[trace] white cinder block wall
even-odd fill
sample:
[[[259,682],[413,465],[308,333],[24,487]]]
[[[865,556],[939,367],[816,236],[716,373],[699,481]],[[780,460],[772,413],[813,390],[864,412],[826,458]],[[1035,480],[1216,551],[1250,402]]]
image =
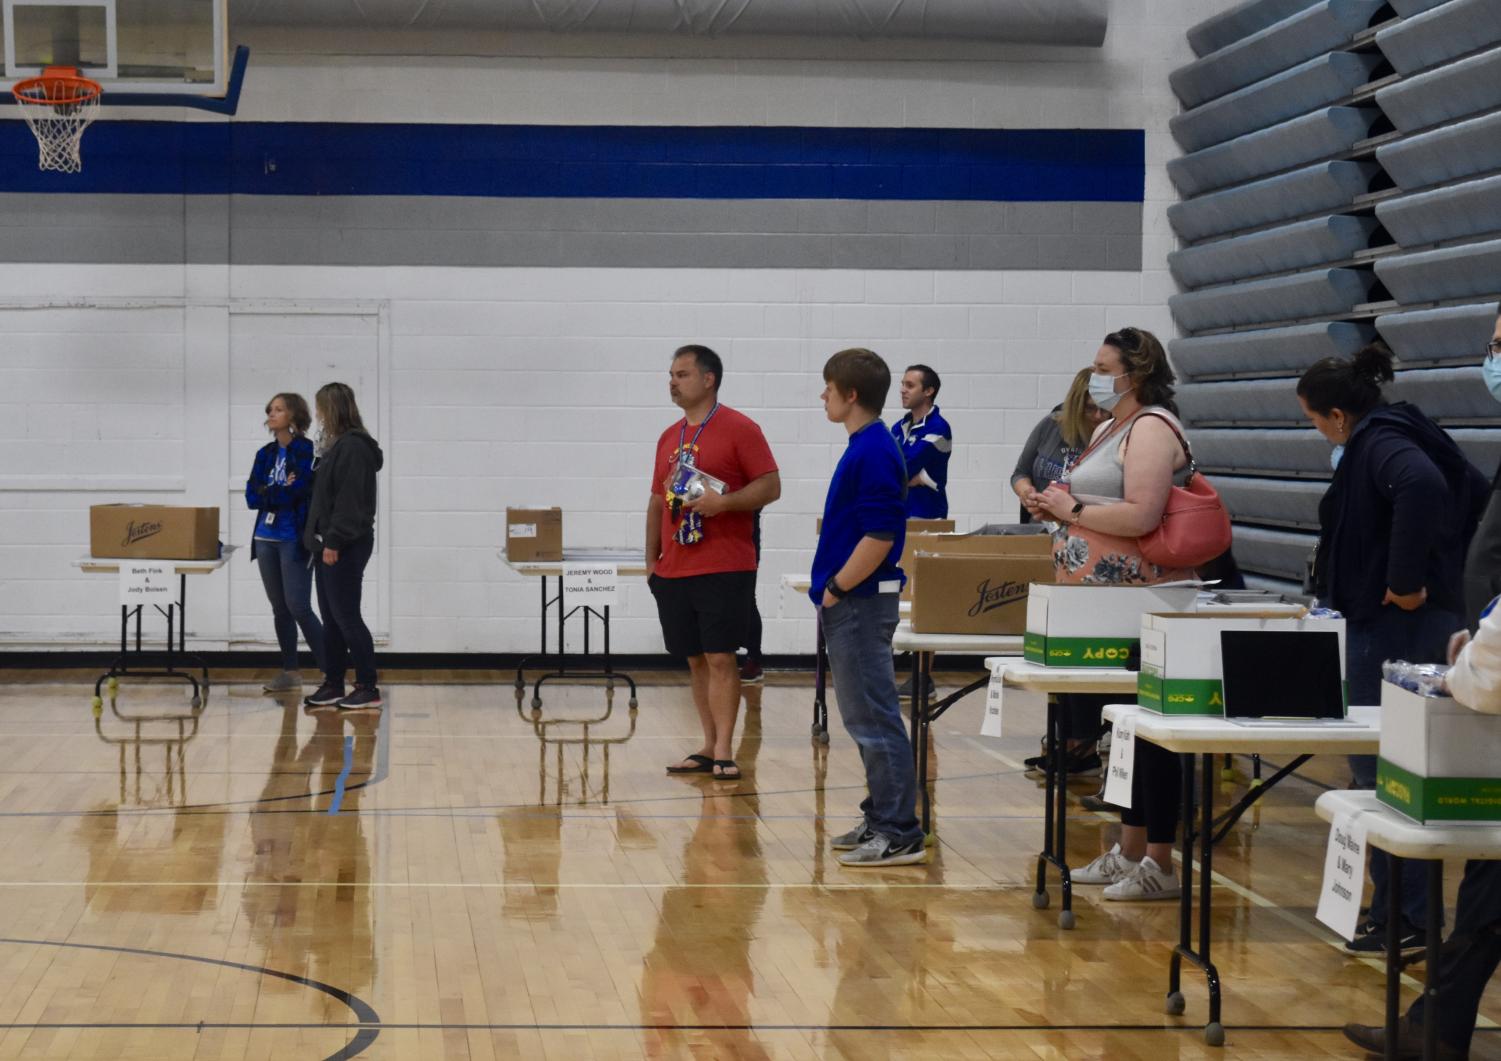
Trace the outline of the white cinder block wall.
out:
[[[926,46],[921,60],[632,58],[607,37],[595,57],[438,58],[414,54],[329,59],[299,39],[257,40],[240,118],[255,121],[329,120],[595,124],[825,125],[1145,129],[1147,160],[1142,272],[580,268],[468,268],[26,264],[0,261],[0,648],[70,648],[96,646],[118,635],[114,585],[68,566],[87,549],[87,505],[107,499],[223,505],[225,541],[244,545],[250,525],[239,493],[261,435],[259,406],[278,388],[313,389],[335,375],[356,383],[388,457],[378,562],[371,566],[370,604],[387,651],[516,653],[536,646],[538,589],[497,559],[506,505],[562,505],[568,545],[641,544],[653,441],[677,414],[666,398],[665,371],[673,347],[692,340],[716,347],[728,363],[724,399],[760,421],[782,466],[784,497],[767,515],[760,595],[768,653],[809,652],[813,638],[809,605],[778,588],[781,575],[807,571],[824,488],[843,438],[819,410],[820,365],[837,348],[868,344],[899,369],[914,360],[934,364],[946,381],[940,401],[956,432],[951,512],[963,528],[1016,515],[1007,480],[1022,441],[1108,330],[1131,323],[1170,335],[1166,160],[1173,156],[1167,71],[1189,59],[1183,30],[1227,4],[1222,0],[1116,0],[1104,49],[997,49],[984,61],[963,44],[947,62]],[[270,618],[249,561],[241,553],[230,571],[191,584],[191,639],[205,649],[271,644]],[[616,614],[616,651],[661,651],[650,594],[634,584]]]

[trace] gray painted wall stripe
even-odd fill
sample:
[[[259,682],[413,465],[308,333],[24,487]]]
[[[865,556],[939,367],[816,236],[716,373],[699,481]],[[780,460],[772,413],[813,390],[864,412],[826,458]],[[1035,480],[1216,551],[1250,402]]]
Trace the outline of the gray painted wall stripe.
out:
[[[801,200],[678,200],[86,195],[0,194],[0,260],[12,262],[71,262],[330,265],[717,267],[1097,270],[1140,271],[1142,263],[1142,207],[1140,203],[1065,202],[885,202]]]

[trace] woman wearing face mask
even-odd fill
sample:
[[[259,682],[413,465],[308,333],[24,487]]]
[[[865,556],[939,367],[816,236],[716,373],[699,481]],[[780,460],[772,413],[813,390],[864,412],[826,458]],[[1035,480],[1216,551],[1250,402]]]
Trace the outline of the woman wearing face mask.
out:
[[[282,673],[263,687],[267,694],[301,688],[298,652],[299,627],[321,671],[323,664],[323,628],[311,605],[312,574],[309,555],[300,543],[313,487],[312,466],[315,448],[305,435],[311,422],[307,404],[298,393],[279,393],[265,406],[266,427],[275,437],[257,452],[245,493],[247,505],[257,512],[250,557],[257,563],[273,614],[281,655]]]
[[[1164,569],[1142,557],[1138,539],[1159,528],[1172,485],[1184,485],[1188,474],[1186,447],[1173,398],[1174,376],[1161,343],[1149,332],[1127,327],[1107,335],[1096,356],[1088,384],[1091,398],[1110,416],[1096,431],[1088,447],[1069,472],[1066,483],[1050,486],[1027,505],[1034,517],[1059,524],[1054,536],[1055,573],[1060,584],[1147,585],[1195,577],[1192,570]],[[1146,741],[1137,747],[1131,809],[1122,811],[1121,842],[1072,876],[1073,884],[1105,884],[1104,897],[1113,900],[1171,899],[1179,895],[1179,883],[1173,872],[1172,849],[1178,824],[1181,774],[1177,757]],[[1066,711],[1068,731],[1084,740],[1072,746],[1071,757],[1098,757],[1091,746],[1100,729],[1100,712],[1108,697],[1073,696]]]
[[[1094,431],[1107,416],[1089,395],[1089,381],[1093,373],[1092,369],[1083,369],[1078,373],[1063,402],[1037,424],[1028,438],[1011,478],[1011,487],[1021,502],[1021,523],[1031,522],[1032,515],[1025,504],[1028,500],[1060,479],[1065,469],[1083,451]]]
[[[1334,475],[1319,509],[1321,531],[1314,568],[1314,589],[1320,600],[1346,618],[1346,664],[1349,701],[1360,706],[1380,703],[1381,663],[1397,657],[1423,662],[1443,661],[1450,634],[1462,625],[1462,564],[1488,485],[1447,434],[1416,407],[1406,402],[1386,403],[1381,386],[1394,378],[1392,354],[1376,343],[1359,351],[1352,359],[1328,358],[1307,369],[1296,386],[1299,403],[1311,423],[1335,448]],[[1369,919],[1346,949],[1356,953],[1384,951],[1388,859],[1379,851],[1372,857],[1370,873],[1376,885]],[[1427,891],[1421,862],[1410,861],[1405,869],[1403,950],[1423,946]],[[1350,757],[1357,787],[1375,787],[1375,756]]]
[[[1470,630],[1476,628],[1482,610],[1501,593],[1501,471],[1492,483],[1488,503],[1472,541],[1465,563],[1465,619]],[[1482,365],[1483,376],[1490,393],[1497,402],[1501,402],[1501,316],[1497,316]]]

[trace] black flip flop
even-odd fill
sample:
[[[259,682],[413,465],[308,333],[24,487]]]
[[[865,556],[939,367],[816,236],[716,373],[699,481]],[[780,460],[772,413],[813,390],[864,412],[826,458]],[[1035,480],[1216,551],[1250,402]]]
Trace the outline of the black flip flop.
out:
[[[732,760],[713,760],[712,765],[715,779],[732,781],[741,779],[742,775],[738,765]],[[733,774],[726,771],[733,770]]]
[[[712,773],[716,762],[706,755],[696,754],[685,755],[685,760],[695,764],[690,767],[673,765],[666,768],[667,774],[683,774]]]

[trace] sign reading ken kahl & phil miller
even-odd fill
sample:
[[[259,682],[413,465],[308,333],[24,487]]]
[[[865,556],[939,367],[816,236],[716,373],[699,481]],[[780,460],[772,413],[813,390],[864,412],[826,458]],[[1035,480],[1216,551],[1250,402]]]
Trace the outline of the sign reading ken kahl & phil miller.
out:
[[[174,572],[172,564],[123,560],[120,564],[119,575],[119,602],[121,606],[130,607],[145,604],[169,605],[175,603],[173,595]]]
[[[618,592],[618,566],[614,564],[583,562],[572,562],[563,564],[564,605],[568,608],[583,605],[596,609],[616,605]]]
[[[1365,874],[1366,828],[1353,815],[1343,814],[1335,817],[1331,825],[1322,885],[1316,915],[1317,919],[1349,941],[1354,939],[1359,917]]]

